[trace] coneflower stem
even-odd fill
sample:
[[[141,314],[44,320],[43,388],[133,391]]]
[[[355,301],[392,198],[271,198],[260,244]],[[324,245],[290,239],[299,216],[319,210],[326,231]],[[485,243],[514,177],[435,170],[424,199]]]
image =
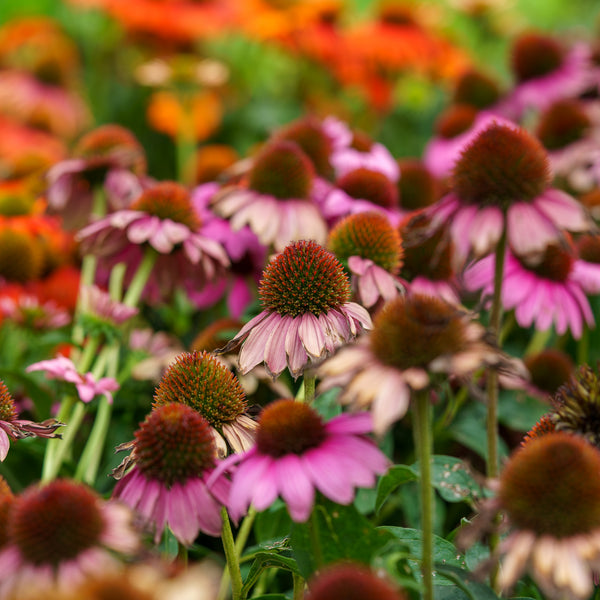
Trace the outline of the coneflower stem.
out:
[[[417,391],[414,395],[413,433],[420,471],[420,494],[422,539],[421,566],[423,581],[423,600],[433,600],[433,490],[431,480],[431,465],[432,447],[430,401],[430,395],[427,389]]]
[[[300,575],[296,573],[293,573],[293,600],[303,600],[304,596],[304,592],[305,582],[304,578]]]
[[[315,393],[316,377],[313,375],[309,375],[305,373],[303,378],[304,388],[304,403],[311,405],[315,398]]]
[[[315,569],[320,569],[323,565],[323,556],[319,534],[319,528],[316,511],[319,509],[315,506],[311,514],[308,525],[313,552],[313,557],[315,565]]]
[[[222,526],[222,532],[221,536],[227,564],[227,571],[231,582],[232,600],[241,600],[242,596],[242,581],[238,558],[235,547],[231,526],[226,508],[222,506],[221,510]],[[218,597],[218,600],[224,600],[227,594],[227,586],[223,584],[225,579],[222,579]]]
[[[159,254],[154,249],[148,246],[145,250],[144,255],[130,284],[124,297],[123,302],[126,306],[133,307],[137,306],[143,292],[145,286],[149,278],[157,258]]]
[[[488,478],[493,479],[498,478],[499,472],[498,441],[499,437],[498,426],[498,399],[499,391],[497,370],[489,369],[486,380],[487,406],[487,455],[486,468]],[[495,255],[494,288],[489,323],[489,330],[494,340],[498,340],[501,329],[502,308],[501,297],[507,238],[506,225],[496,247]],[[489,541],[490,552],[492,556],[499,542],[498,533],[491,533]],[[492,588],[496,590],[497,584],[498,567],[497,563],[490,574],[490,583]]]

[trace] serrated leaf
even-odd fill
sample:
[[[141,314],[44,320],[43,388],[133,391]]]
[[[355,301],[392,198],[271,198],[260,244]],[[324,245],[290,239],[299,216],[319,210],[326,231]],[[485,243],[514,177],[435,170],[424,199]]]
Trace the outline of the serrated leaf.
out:
[[[418,480],[418,475],[412,466],[405,465],[395,465],[389,469],[387,473],[378,480],[377,493],[375,505],[375,511],[378,512],[391,493],[401,485],[408,482]]]

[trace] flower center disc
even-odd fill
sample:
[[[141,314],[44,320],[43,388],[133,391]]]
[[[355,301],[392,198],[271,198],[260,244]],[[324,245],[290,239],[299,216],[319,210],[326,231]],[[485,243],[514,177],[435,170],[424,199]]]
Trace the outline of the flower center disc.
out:
[[[224,424],[234,420],[245,411],[247,406],[244,392],[238,380],[228,368],[207,352],[195,351],[191,353],[181,353],[167,369],[155,391],[154,398],[154,407],[175,402],[183,403],[195,410],[207,420],[212,427],[219,428]]]
[[[184,404],[176,402],[154,408],[135,434],[136,463],[141,472],[149,479],[155,479],[170,487],[176,482],[185,483],[189,478],[201,476],[205,470],[214,467],[215,448],[214,439],[208,422],[195,410]]]
[[[578,101],[571,99],[566,99],[553,103],[542,115],[536,131],[537,136],[548,150],[554,150],[563,148],[574,142],[583,138],[591,123],[589,118]]]
[[[556,349],[550,348],[536,354],[526,357],[524,362],[531,376],[531,382],[539,389],[550,394],[554,394],[559,387],[569,380],[573,372],[574,368],[572,361],[568,355]]]
[[[465,202],[482,206],[494,205],[506,210],[512,203],[533,200],[547,188],[551,180],[549,161],[545,150],[539,141],[524,130],[516,130],[510,127],[493,123],[479,134],[463,151],[454,168],[452,182],[456,195]]]
[[[518,80],[522,82],[549,74],[559,68],[563,61],[563,49],[553,38],[532,33],[523,35],[514,44],[512,56],[512,68]]]
[[[9,281],[21,283],[25,283],[39,277],[43,268],[44,257],[41,249],[33,238],[26,234],[12,229],[0,230],[0,276]]]
[[[73,560],[87,549],[99,544],[104,525],[96,496],[87,488],[80,484],[65,480],[56,480],[44,486],[31,488],[18,497],[14,504],[9,525],[9,537],[15,543],[26,560],[36,566],[57,566],[62,562]]]
[[[0,421],[10,422],[17,418],[17,413],[13,398],[3,381],[0,380]]]
[[[537,534],[560,538],[589,533],[600,527],[600,453],[586,441],[573,435],[559,432],[533,439],[514,455],[501,476],[499,498],[511,521],[517,528],[532,531]]]
[[[300,455],[311,448],[318,446],[325,439],[325,432],[323,423],[319,415],[307,405],[291,400],[277,400],[268,405],[260,415],[256,438],[257,448],[262,453],[277,458],[289,454],[295,454]]]
[[[366,200],[384,208],[392,208],[398,206],[398,191],[395,185],[383,173],[362,167],[349,172],[340,178],[336,183],[336,185],[354,199],[359,199]]]
[[[257,192],[280,199],[305,199],[309,197],[311,191],[314,173],[314,168],[310,160],[297,144],[291,141],[283,140],[268,144],[258,155],[255,160],[254,165],[249,176],[249,188]]]
[[[455,104],[467,104],[475,107],[479,109],[483,109],[491,106],[497,102],[500,96],[500,92],[495,81],[486,75],[477,71],[471,70],[465,73],[458,81],[454,93],[453,100]]]
[[[371,349],[382,363],[403,370],[413,367],[425,367],[435,358],[461,351],[464,346],[464,314],[451,305],[437,298],[415,294],[398,297],[386,303],[374,319],[374,325],[370,338]]]
[[[566,281],[572,269],[574,258],[573,254],[564,250],[563,248],[556,244],[551,244],[546,247],[544,252],[541,256],[530,259],[523,257],[516,257],[524,268],[542,278],[558,282],[562,282]]]
[[[400,170],[401,176],[398,182],[399,200],[401,207],[406,210],[411,211],[431,205],[438,199],[438,183],[422,161],[415,159],[400,159],[398,163]]]
[[[259,295],[265,309],[294,317],[310,312],[316,316],[338,308],[349,301],[351,293],[349,281],[340,262],[331,254],[315,242],[302,240],[291,244],[266,267],[259,288]]]
[[[397,273],[401,265],[402,249],[400,237],[383,214],[373,212],[365,212],[348,216],[338,223],[330,233],[328,246],[339,259],[345,260],[354,255],[369,259],[384,269],[392,273]]]
[[[162,182],[143,192],[137,200],[131,204],[130,209],[147,213],[162,220],[167,219],[185,225],[193,232],[197,231],[200,227],[201,223],[199,218],[192,205],[190,195],[186,188],[175,182]]]
[[[435,125],[435,131],[438,136],[445,139],[451,139],[469,130],[473,124],[478,110],[472,106],[464,104],[457,104],[449,107],[437,118]]]

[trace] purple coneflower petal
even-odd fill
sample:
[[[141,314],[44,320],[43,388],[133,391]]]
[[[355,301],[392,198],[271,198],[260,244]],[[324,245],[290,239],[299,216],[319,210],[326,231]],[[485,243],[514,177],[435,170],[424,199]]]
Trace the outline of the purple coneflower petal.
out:
[[[10,448],[10,441],[9,437],[4,429],[0,425],[0,461],[4,461],[7,455]]]
[[[286,359],[285,344],[287,333],[290,327],[292,319],[289,317],[282,317],[278,325],[273,327],[267,340],[264,349],[264,359],[265,365],[269,372],[275,376],[282,372],[286,366]]]
[[[274,502],[277,497],[279,492],[276,471],[277,461],[270,457],[262,477],[255,483],[252,495],[252,503],[259,512],[267,508]]]
[[[361,434],[370,433],[373,429],[373,422],[371,412],[362,412],[360,413],[343,413],[335,417],[325,424],[325,429],[328,433],[335,434]]]
[[[340,468],[340,463],[335,456],[332,456],[323,446],[311,449],[301,456],[301,459],[306,471],[317,488],[328,498],[340,504],[349,504],[354,499],[354,490],[352,485]]]
[[[305,472],[302,462],[298,456],[294,454],[289,454],[278,460],[275,464],[276,475],[282,498],[286,503],[291,516],[294,521],[301,522],[306,521],[310,515],[314,502],[314,488],[310,479]]]
[[[517,202],[510,207],[507,214],[507,229],[510,246],[516,254],[523,255],[543,250],[549,244],[556,240],[558,236],[557,228],[550,218],[534,205],[524,202]]]
[[[550,219],[561,227],[570,231],[584,231],[590,228],[590,221],[586,214],[584,207],[576,200],[561,190],[555,189],[548,189],[540,196],[534,200],[534,205],[544,213]]]
[[[324,352],[325,341],[323,332],[320,326],[318,318],[309,312],[298,317],[299,321],[298,328],[298,334],[306,352],[314,358],[321,358]]]

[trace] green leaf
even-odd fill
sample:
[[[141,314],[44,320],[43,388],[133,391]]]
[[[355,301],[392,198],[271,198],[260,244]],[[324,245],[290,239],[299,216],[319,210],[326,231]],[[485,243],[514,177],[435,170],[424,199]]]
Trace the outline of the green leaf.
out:
[[[383,526],[378,528],[391,534],[394,536],[394,541],[405,547],[408,552],[407,558],[408,565],[414,576],[417,581],[421,580],[420,566],[422,546],[422,534],[420,530],[409,528],[390,526]],[[466,569],[464,557],[459,553],[453,544],[442,538],[434,535],[434,545],[433,558],[436,565],[436,577],[437,575],[437,567],[451,566],[461,570]],[[453,585],[453,583],[444,577],[440,577],[436,579],[436,585]],[[395,550],[390,547],[390,551]]]
[[[418,474],[413,467],[406,465],[395,465],[389,469],[385,475],[379,479],[377,490],[377,495],[375,505],[375,511],[378,512],[383,504],[392,492],[396,490],[401,485],[408,482],[418,480]]]
[[[263,543],[281,538],[288,535],[292,522],[285,505],[282,500],[277,499],[273,505],[266,510],[257,514],[254,525],[254,532],[259,543]]]
[[[294,523],[291,532],[290,543],[301,574],[305,579],[309,578],[316,569],[324,565],[342,560],[350,560],[369,565],[372,558],[392,537],[388,532],[374,528],[370,521],[360,514],[354,506],[342,506],[327,500],[323,500],[316,505],[309,521],[305,523]]]
[[[299,575],[298,566],[293,558],[284,556],[275,552],[258,552],[255,557],[247,576],[242,589],[242,597],[247,597],[251,588],[255,585],[263,571],[270,568],[283,569]]]
[[[475,478],[473,474],[462,460],[449,456],[437,455],[432,457],[432,481],[433,485],[443,499],[449,502],[456,502],[467,501],[474,502],[482,498],[484,494],[484,490],[481,485]],[[414,469],[418,468],[415,464]]]
[[[445,577],[457,586],[455,590],[462,592],[462,596],[460,595],[443,593],[438,595],[437,590],[435,596],[436,600],[446,600],[464,598],[471,600],[498,600],[498,596],[493,591],[493,590],[483,583],[475,580],[473,574],[464,569],[449,565],[442,565],[436,564],[435,567],[437,572]]]
[[[522,392],[504,390],[500,394],[498,408],[498,418],[499,422],[513,430],[525,432],[530,430],[543,415],[548,413],[549,409],[548,404],[538,399],[526,395]]]

